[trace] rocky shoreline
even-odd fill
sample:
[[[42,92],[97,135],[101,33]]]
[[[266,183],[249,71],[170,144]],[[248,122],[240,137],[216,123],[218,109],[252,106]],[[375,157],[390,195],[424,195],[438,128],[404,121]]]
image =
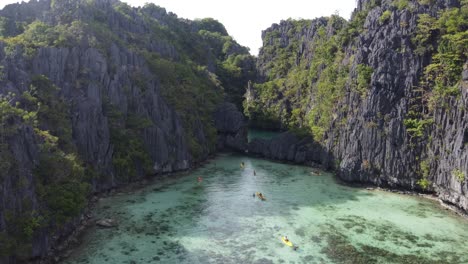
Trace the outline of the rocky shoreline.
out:
[[[231,114],[216,115],[217,123],[217,127],[220,127],[220,133],[225,133],[221,138],[218,144],[218,148],[220,151],[228,149],[250,156],[281,163],[301,165],[332,172],[338,183],[347,186],[375,191],[382,191],[396,193],[403,195],[417,196],[439,202],[440,206],[468,220],[468,213],[461,208],[453,204],[448,203],[442,199],[434,192],[421,192],[417,190],[408,190],[401,186],[376,186],[375,184],[363,182],[348,182],[339,177],[339,173],[334,166],[332,159],[333,157],[327,154],[321,146],[308,137],[301,137],[291,132],[285,132],[272,139],[255,139],[245,144],[245,139],[239,140],[237,139],[246,137],[246,128],[243,120],[238,118],[238,112],[232,111],[231,105],[227,104],[217,112],[227,113]],[[60,246],[49,251],[47,257],[30,263],[39,264],[57,263],[69,257],[73,249],[80,245],[79,239],[89,227],[96,225],[100,219],[94,219],[91,212],[98,201],[102,198],[134,192],[150,184],[172,177],[184,177],[185,175],[209,162],[221,152],[217,152],[206,160],[195,165],[190,169],[176,172],[172,172],[146,178],[130,183],[129,185],[117,187],[102,193],[95,194],[90,201],[85,213],[80,218],[80,222],[70,236],[60,242]],[[238,146],[234,145],[236,141],[226,139],[229,137],[237,140]],[[238,129],[231,129],[228,124],[231,124]]]
[[[399,189],[385,188],[372,186],[374,187],[364,187],[368,190],[373,191],[381,191],[395,193],[403,195],[412,196],[416,196],[438,202],[441,207],[446,210],[449,210],[461,217],[462,217],[466,220],[468,220],[468,212],[465,211],[453,204],[450,204],[440,198],[434,193],[423,193],[415,191],[411,191]],[[359,189],[359,186],[351,185],[348,186],[358,187]],[[342,184],[347,185],[349,185],[343,182]]]
[[[438,96],[438,86],[430,84],[426,88],[426,70],[437,66],[438,46],[445,47],[441,40],[449,37],[443,27],[434,32],[430,40],[435,49],[425,49],[414,42],[415,38],[423,36],[420,17],[429,17],[435,21],[466,8],[466,4],[459,1],[448,1],[438,0],[426,5],[420,1],[410,1],[406,7],[396,8],[395,1],[387,0],[379,1],[359,0],[350,22],[336,17],[325,17],[308,20],[283,20],[262,32],[263,46],[256,61],[260,79],[247,87],[245,111],[258,126],[268,121],[281,124],[283,128],[291,127],[313,135],[313,139],[308,140],[295,139],[291,136],[283,136],[284,143],[279,140],[271,144],[264,141],[253,145],[248,151],[275,159],[293,161],[303,164],[312,161],[335,169],[341,180],[420,191],[433,191],[446,202],[455,204],[464,210],[468,211],[468,119],[466,113],[468,102],[468,62],[466,56],[458,53],[451,55],[457,62],[450,65],[458,70],[450,84],[442,90],[453,89],[453,95],[445,92]],[[358,24],[362,28],[344,44],[341,37],[355,30]],[[320,48],[325,43],[334,49],[331,53]],[[288,68],[289,62],[286,58],[295,58]],[[432,99],[436,103],[433,107],[428,104]],[[467,30],[461,27],[457,35]]]
[[[192,21],[181,19],[155,4],[133,9],[117,0],[73,0],[61,1],[43,0],[9,5],[0,11],[4,38],[0,43],[0,95],[13,96],[4,107],[13,114],[1,125],[12,132],[2,136],[0,155],[5,164],[0,171],[0,247],[0,263],[16,263],[30,260],[34,263],[53,263],[61,260],[60,254],[76,244],[80,233],[95,221],[89,213],[100,197],[149,184],[147,175],[171,175],[196,168],[218,151],[238,151],[266,159],[321,168],[334,172],[343,184],[438,199],[448,208],[466,216],[468,208],[468,61],[465,53],[443,53],[444,39],[462,38],[467,26],[463,22],[453,35],[447,26],[439,25],[428,32],[421,29],[420,18],[426,16],[440,24],[445,16],[465,22],[466,3],[460,0],[408,1],[402,1],[396,6],[393,0],[359,0],[350,20],[335,16],[296,21],[291,19],[273,25],[262,33],[263,45],[257,58],[250,55],[248,50],[231,39],[223,25],[213,20]],[[450,77],[442,94],[434,97],[435,86],[429,83],[423,87],[426,72],[438,57],[449,57],[457,69]],[[286,132],[273,139],[247,142],[247,127],[244,115],[237,108],[245,91],[244,111],[253,126],[295,129],[298,133]],[[420,43],[415,36],[425,37],[428,33],[432,36]],[[160,23],[167,26],[167,36],[160,31]],[[116,224],[109,220],[103,226]],[[40,41],[30,36],[45,37]],[[89,199],[91,193],[99,194]]]
[[[272,156],[266,157],[258,152],[247,151],[246,155],[271,161],[280,163],[287,164],[301,165],[323,170],[334,174],[334,178],[340,184],[346,186],[374,191],[382,191],[394,193],[411,196],[418,196],[427,199],[439,202],[440,206],[444,208],[445,210],[449,210],[453,212],[467,220],[468,220],[468,212],[459,207],[455,204],[452,204],[444,200],[437,196],[436,192],[423,192],[414,190],[410,190],[400,187],[396,187],[392,188],[391,186],[385,187],[367,183],[351,182],[345,181],[338,176],[336,170],[326,166],[322,164],[318,160],[314,161],[304,161],[299,163],[294,161],[288,160],[280,160],[270,157]],[[278,141],[273,144],[277,145]],[[259,143],[254,143],[256,146]],[[284,133],[290,133],[289,131]],[[261,139],[262,142],[265,139]]]
[[[312,167],[316,167],[334,173],[339,183],[349,186],[381,190],[408,195],[416,195],[438,200],[444,207],[449,209],[464,217],[468,217],[468,212],[463,208],[444,199],[434,190],[430,190],[426,191],[418,187],[417,185],[410,189],[406,185],[393,182],[380,182],[380,183],[364,181],[360,182],[355,180],[350,181],[345,177],[341,177],[341,172],[334,156],[326,151],[321,145],[313,141],[312,137],[302,137],[290,132],[285,132],[271,139],[256,139],[249,142],[247,154],[256,157],[264,158],[272,161],[303,165]]]
[[[145,187],[170,178],[183,177],[206,164],[216,157],[218,153],[208,157],[205,161],[200,162],[194,165],[193,167],[186,170],[172,172],[149,176],[126,185],[118,186],[100,193],[96,193],[90,198],[87,206],[83,213],[79,218],[79,222],[72,233],[65,238],[55,238],[55,242],[54,244],[59,246],[49,249],[45,257],[38,259],[33,259],[28,261],[29,264],[47,264],[58,263],[64,260],[70,256],[75,248],[76,248],[81,244],[80,237],[91,227],[97,225],[99,221],[108,219],[95,219],[92,212],[98,202],[103,198],[128,194],[140,190]],[[113,227],[117,227],[115,226],[108,226],[108,228]]]
[[[38,264],[58,263],[71,254],[70,249],[78,245],[79,238],[87,228],[94,225],[99,221],[104,219],[94,219],[91,212],[95,205],[101,198],[131,192],[153,183],[157,181],[184,175],[208,162],[216,156],[217,153],[206,155],[204,160],[197,161],[193,161],[189,167],[172,167],[170,171],[160,170],[158,173],[144,177],[138,177],[128,184],[113,185],[108,189],[97,189],[92,198],[90,198],[87,206],[83,213],[68,224],[66,228],[59,230],[56,235],[51,236],[51,246],[47,251],[46,255],[29,260],[29,263]],[[225,102],[218,105],[213,115],[213,119],[217,130],[218,138],[216,149],[220,151],[232,150],[233,151],[244,152],[247,146],[247,126],[243,115],[233,103]],[[106,226],[110,227],[116,224],[110,219],[105,219],[101,226]]]
[[[142,179],[125,186],[120,186],[104,192],[95,194],[90,200],[86,210],[80,218],[80,222],[72,233],[67,238],[60,240],[59,246],[49,251],[46,257],[38,260],[32,260],[28,262],[31,264],[43,264],[58,263],[66,259],[72,254],[73,250],[80,246],[80,237],[91,227],[97,225],[99,221],[104,219],[95,219],[91,212],[102,198],[106,198],[114,196],[129,194],[142,189],[147,186],[170,178],[179,177],[185,177],[186,175],[214,159],[218,154],[223,152],[218,152],[210,157],[206,160],[187,170],[152,176]],[[334,170],[327,169],[317,163],[310,163],[308,164],[298,164],[305,166],[326,171],[333,173],[336,181],[341,185],[373,191],[381,191],[394,193],[411,196],[416,196],[438,202],[441,207],[454,213],[468,221],[468,213],[455,205],[447,203],[441,199],[434,193],[424,193],[411,190],[406,190],[402,188],[381,187],[369,184],[361,183],[352,183],[341,180]],[[299,165],[291,161],[282,161],[253,154],[247,151],[245,155],[264,159],[285,164],[292,164]],[[112,229],[112,226],[107,227]]]

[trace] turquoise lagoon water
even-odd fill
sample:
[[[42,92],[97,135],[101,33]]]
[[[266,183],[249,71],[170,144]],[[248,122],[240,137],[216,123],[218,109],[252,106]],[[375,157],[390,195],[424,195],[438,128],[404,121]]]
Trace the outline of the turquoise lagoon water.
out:
[[[166,177],[140,190],[103,199],[98,204],[94,212],[97,219],[111,217],[118,220],[120,227],[112,229],[90,228],[82,239],[82,243],[64,263],[390,263],[468,263],[468,221],[440,208],[436,202],[421,198],[349,187],[337,184],[331,174],[317,171],[307,167],[281,164],[232,154],[222,154],[197,170],[183,175]],[[281,242],[282,235],[287,235],[291,241],[300,247],[295,251]],[[264,193],[267,200],[261,201],[252,195],[257,191]],[[199,184],[196,180],[200,175],[204,181]],[[245,162],[245,169],[240,168],[240,162]]]
[[[265,130],[249,129],[248,134],[248,142],[252,141],[252,140],[257,138],[262,139],[270,139],[280,134],[280,132],[270,131]]]

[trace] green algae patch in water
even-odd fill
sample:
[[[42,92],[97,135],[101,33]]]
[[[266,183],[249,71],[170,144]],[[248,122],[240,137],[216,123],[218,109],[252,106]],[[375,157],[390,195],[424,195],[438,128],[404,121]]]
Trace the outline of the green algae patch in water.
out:
[[[421,198],[400,195],[381,191],[372,191],[338,185],[331,174],[323,172],[319,175],[307,167],[282,164],[230,154],[225,154],[185,176],[166,179],[133,193],[106,198],[100,201],[94,213],[97,219],[112,217],[119,222],[119,227],[114,229],[89,229],[83,238],[83,242],[64,263],[323,263],[468,263],[468,221],[441,209],[435,202]],[[281,238],[285,234],[299,248],[295,251],[281,242]],[[263,201],[253,196],[255,192],[262,192],[267,200]],[[203,181],[199,184],[196,177],[202,177]],[[245,169],[240,167],[241,162],[245,162]]]

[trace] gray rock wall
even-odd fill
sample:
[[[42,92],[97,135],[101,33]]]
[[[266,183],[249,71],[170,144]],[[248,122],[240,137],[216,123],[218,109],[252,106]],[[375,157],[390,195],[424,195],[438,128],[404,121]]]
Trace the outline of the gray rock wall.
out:
[[[41,48],[29,66],[20,56],[10,59],[0,55],[0,61],[4,66],[6,80],[0,88],[0,93],[13,92],[20,95],[29,88],[30,76],[41,74],[46,76],[61,88],[60,92],[70,105],[73,135],[73,144],[76,146],[82,160],[97,170],[98,174],[106,176],[92,180],[93,191],[97,192],[112,188],[125,182],[119,182],[115,177],[112,161],[114,147],[110,141],[110,130],[108,118],[104,112],[103,106],[105,97],[126,116],[130,108],[138,114],[151,120],[154,125],[144,129],[143,141],[151,156],[154,173],[164,173],[188,169],[194,164],[186,144],[185,132],[177,115],[160,95],[157,82],[148,83],[144,94],[131,80],[129,75],[135,70],[149,74],[143,59],[129,51],[114,48],[119,67],[114,73],[109,71],[108,60],[94,48]],[[31,127],[25,126],[8,143],[18,166],[19,173],[12,173],[2,181],[0,192],[0,230],[6,228],[3,213],[9,211],[22,212],[22,201],[26,199],[32,202],[32,207],[24,210],[34,210],[42,205],[38,203],[33,168],[38,162],[38,146],[34,139]],[[31,257],[43,256],[54,242],[47,230],[39,232],[34,239]],[[58,234],[57,238],[65,235],[74,229],[70,228]],[[140,178],[144,176],[143,170],[138,170]],[[24,181],[20,185],[19,180]]]
[[[247,125],[245,119],[243,115],[237,108],[234,104],[225,102],[219,105],[216,110],[214,114],[214,122],[218,132],[217,150],[224,150],[229,149],[242,152],[247,150]]]
[[[363,98],[353,91],[346,95],[343,104],[349,106],[347,110],[340,114],[349,118],[344,127],[330,132],[330,138],[336,137],[339,132],[337,144],[333,145],[329,143],[328,147],[340,162],[340,177],[348,181],[360,181],[414,188],[416,183],[416,158],[419,150],[410,147],[409,137],[403,123],[412,95],[412,90],[417,83],[424,66],[428,63],[428,59],[416,55],[412,49],[411,39],[416,28],[419,11],[411,12],[407,9],[399,10],[391,7],[391,1],[382,1],[382,5],[370,10],[364,24],[366,31],[359,36],[356,45],[357,49],[354,54],[355,62],[352,66],[351,72],[356,74],[357,65],[364,64],[372,67],[373,71],[367,96]],[[379,18],[386,9],[392,10],[390,19],[384,24],[380,23]],[[369,125],[376,123],[377,127]],[[422,14],[428,10],[421,10]]]
[[[435,129],[433,129],[431,134],[432,140],[432,144],[430,144],[429,155],[432,161],[430,165],[431,170],[430,179],[434,184],[435,189],[441,198],[448,202],[459,206],[468,212],[468,114],[468,64],[465,64],[465,68],[461,85],[461,97],[454,99],[450,99],[449,103],[450,109],[440,108],[436,110],[435,117]],[[454,175],[457,170],[464,174],[465,179],[461,181]]]
[[[119,179],[113,160],[118,142],[112,141],[112,110],[125,117],[132,115],[151,123],[138,132],[144,149],[149,153],[153,174],[167,173],[193,168],[196,163],[205,159],[212,153],[216,146],[208,140],[205,122],[214,119],[211,112],[204,117],[195,111],[189,113],[192,124],[190,130],[184,126],[181,116],[162,94],[165,87],[162,80],[166,76],[150,67],[144,55],[131,47],[132,39],[128,39],[131,34],[151,34],[150,24],[142,17],[148,16],[170,29],[179,30],[181,42],[186,41],[183,32],[192,30],[190,22],[179,19],[161,8],[151,7],[144,10],[144,15],[132,9],[131,20],[117,12],[113,5],[121,2],[114,0],[97,0],[90,6],[86,0],[66,0],[54,1],[53,7],[49,0],[11,5],[0,11],[0,16],[14,22],[25,21],[29,23],[37,19],[55,26],[58,22],[80,20],[90,24],[96,22],[96,12],[101,14],[98,26],[108,27],[120,40],[95,40],[92,32],[83,32],[86,36],[81,42],[59,47],[39,47],[29,58],[19,45],[8,51],[6,43],[0,42],[0,94],[5,95],[11,92],[18,96],[29,90],[33,76],[43,75],[59,88],[59,95],[65,99],[70,111],[72,139],[71,145],[76,148],[80,160],[99,175],[91,180],[92,192],[101,192],[146,176],[145,168],[136,162],[136,174],[126,179]],[[0,180],[0,248],[3,244],[2,235],[7,228],[14,228],[12,224],[6,225],[7,212],[19,217],[22,213],[38,211],[46,205],[40,203],[34,171],[39,162],[39,144],[31,126],[21,125],[17,134],[6,139],[8,147],[17,165]],[[59,246],[59,242],[73,231],[80,220],[78,216],[62,226],[56,233],[51,225],[35,231],[32,240],[32,248],[24,248],[24,256],[0,257],[0,263],[12,263],[30,258],[42,258]],[[233,105],[225,104],[227,110],[216,117],[221,119],[219,141],[224,146],[239,150],[246,149],[246,127],[241,113]],[[183,56],[192,56],[191,52],[183,49],[192,47],[176,47],[177,43],[161,38],[153,38],[146,47],[138,47],[172,62],[180,62],[182,56],[180,51],[188,53]],[[200,149],[199,157],[193,157],[189,145],[189,134],[193,136]],[[207,50],[205,58],[198,58],[214,65],[215,56]],[[12,23],[6,35],[16,35],[22,32]],[[220,97],[211,99],[210,103],[215,104],[222,101]],[[102,44],[108,41],[109,45],[92,45],[93,41]],[[23,204],[24,200],[31,201],[27,208]],[[177,34],[172,32],[170,38]]]
[[[270,159],[291,162],[299,164],[311,165],[315,166],[324,164],[323,163],[324,158],[327,154],[321,145],[316,142],[310,137],[300,137],[291,132],[285,132],[271,139],[253,139],[248,145],[248,154],[264,157]]]
[[[410,7],[399,10],[393,1],[374,1],[360,0],[355,13],[366,10],[366,6],[373,6],[368,11],[362,32],[353,40],[344,47],[345,56],[342,63],[350,65],[349,80],[346,84],[344,97],[337,106],[330,126],[319,146],[313,144],[306,147],[309,151],[321,153],[321,163],[327,168],[336,168],[340,178],[349,182],[361,182],[400,188],[422,190],[417,183],[421,176],[421,160],[429,160],[430,173],[427,178],[432,183],[429,189],[436,192],[443,200],[454,204],[467,211],[467,180],[459,181],[454,175],[454,170],[468,175],[467,158],[468,118],[465,111],[468,107],[466,81],[468,73],[465,65],[464,78],[460,85],[461,97],[448,99],[447,107],[437,107],[433,114],[434,124],[430,127],[429,137],[425,139],[413,139],[404,124],[411,106],[418,95],[416,90],[424,69],[431,61],[432,53],[417,54],[411,40],[416,31],[419,13],[435,15],[441,10],[452,7],[459,7],[460,2],[440,0],[431,5],[422,5],[417,1],[410,1]],[[260,53],[258,61],[259,81],[264,81],[268,76],[276,56],[274,52],[267,52],[274,41],[266,36],[274,36],[285,48],[293,41],[288,34],[296,25],[289,21],[282,21],[263,32],[264,46]],[[315,54],[308,48],[315,40],[318,26],[327,24],[326,20],[316,18],[298,32],[294,38],[301,43],[293,53],[297,55],[295,65],[308,64]],[[249,146],[249,151],[271,158],[292,161],[294,156],[286,153],[293,152],[298,153],[296,149],[297,142],[283,139],[291,143],[281,148],[278,141],[268,143],[264,141],[253,142]],[[353,88],[352,84],[357,78],[357,69],[360,64],[369,65],[373,70],[369,87],[364,96]],[[268,101],[267,104],[278,104],[277,109],[291,109],[288,101],[283,99],[282,91],[278,91],[274,101]],[[254,89],[249,89],[247,99],[253,101],[258,95]],[[391,16],[385,21],[380,21],[384,10],[389,10]],[[314,106],[313,93],[306,108],[311,110]],[[272,154],[272,146],[277,147]]]
[[[467,197],[466,181],[460,184],[450,172],[458,168],[466,174],[466,148],[463,143],[463,134],[468,128],[468,122],[464,113],[468,106],[466,99],[466,80],[460,87],[462,94],[460,99],[450,98],[449,109],[437,108],[434,114],[435,123],[431,129],[432,142],[426,140],[415,142],[408,133],[404,124],[412,102],[416,96],[415,92],[424,69],[430,62],[430,54],[419,55],[415,53],[411,40],[416,30],[418,15],[422,13],[434,14],[440,10],[458,5],[453,1],[438,1],[435,5],[428,7],[418,6],[413,10],[391,8],[392,1],[382,1],[382,5],[369,11],[364,27],[366,32],[360,35],[356,45],[357,49],[354,57],[357,64],[363,63],[369,65],[374,69],[368,94],[364,99],[352,92],[345,97],[343,105],[354,106],[340,114],[348,117],[344,128],[331,127],[328,135],[329,139],[327,148],[340,164],[339,177],[347,181],[368,182],[376,184],[411,189],[420,189],[416,182],[421,178],[420,162],[425,158],[431,161],[431,170],[428,179],[435,184],[430,189],[435,190],[442,199],[455,204],[465,210]],[[390,19],[384,24],[378,21],[384,10],[392,10]],[[329,140],[336,137],[338,141]],[[427,151],[427,144],[431,150]]]

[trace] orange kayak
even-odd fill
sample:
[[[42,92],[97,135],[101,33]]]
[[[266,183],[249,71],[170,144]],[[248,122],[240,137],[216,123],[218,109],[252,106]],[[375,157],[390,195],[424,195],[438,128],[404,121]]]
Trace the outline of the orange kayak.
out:
[[[264,201],[266,200],[266,199],[263,194],[261,194],[258,192],[256,192],[256,196],[260,199]]]

